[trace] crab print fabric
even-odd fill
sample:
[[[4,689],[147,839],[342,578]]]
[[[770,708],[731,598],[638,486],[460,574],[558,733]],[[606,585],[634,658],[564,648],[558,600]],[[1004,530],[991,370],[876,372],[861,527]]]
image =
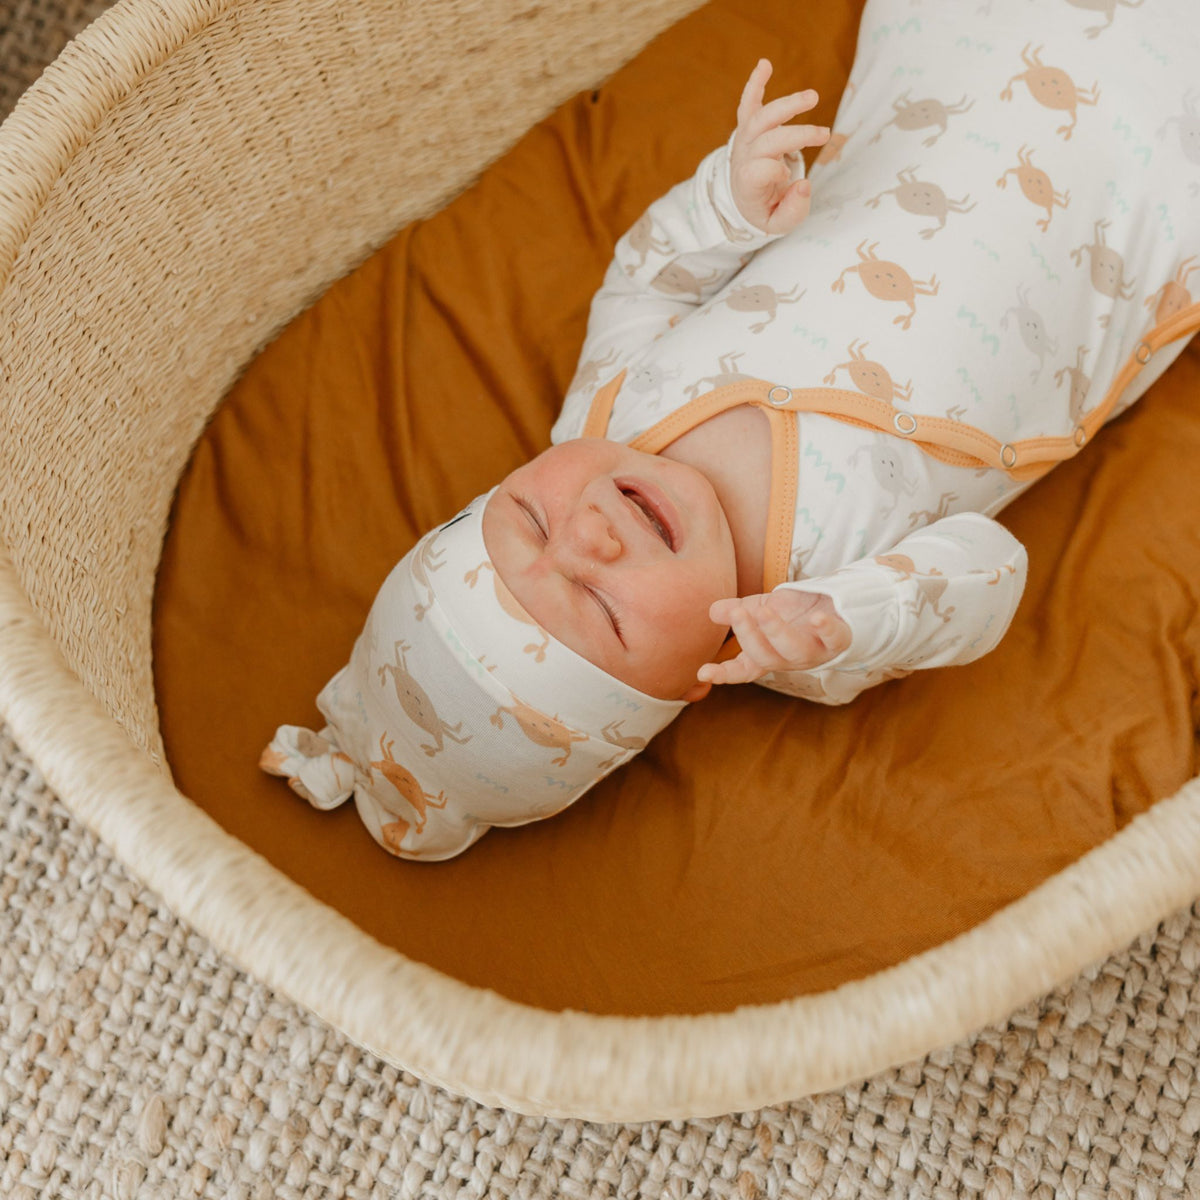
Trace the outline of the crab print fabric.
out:
[[[1148,332],[1200,300],[1200,41],[1191,0],[994,0],[984,5],[947,0],[867,0],[853,68],[828,141],[812,167],[812,209],[806,222],[782,238],[762,234],[738,214],[729,185],[728,143],[708,154],[692,177],[655,202],[621,240],[593,306],[579,367],[552,435],[557,442],[581,434],[595,389],[626,369],[606,435],[626,443],[706,391],[748,377],[797,388],[832,387],[887,402],[902,413],[960,421],[1006,443],[1044,436],[1082,439],[1079,422],[1101,402]],[[969,661],[994,646],[1012,618],[1024,582],[1024,551],[991,517],[1030,485],[997,468],[952,466],[899,437],[817,413],[798,414],[798,471],[788,585],[830,594],[854,633],[850,648],[818,672],[767,676],[765,685],[825,702],[844,702],[873,684],[916,668]],[[1182,335],[1156,351],[1119,395],[1109,419],[1135,402],[1187,344]],[[796,79],[777,82],[786,91],[806,86]]]
[[[397,565],[382,584],[348,662],[321,690],[316,705],[328,724],[318,731],[282,725],[259,758],[262,770],[285,778],[293,791],[318,809],[333,809],[352,799],[369,834],[393,856],[433,862],[460,854],[493,827],[519,825],[553,816],[638,752],[686,706],[648,696],[611,677],[541,630],[503,585],[488,558],[482,535],[482,515],[489,493],[478,498],[450,522],[426,535]]]

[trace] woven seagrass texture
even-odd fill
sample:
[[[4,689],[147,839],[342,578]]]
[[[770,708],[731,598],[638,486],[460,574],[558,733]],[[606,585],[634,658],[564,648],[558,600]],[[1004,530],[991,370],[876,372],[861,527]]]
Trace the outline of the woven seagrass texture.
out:
[[[627,1126],[524,1117],[459,1099],[380,1061],[238,969],[131,877],[46,788],[32,765],[0,728],[0,1197],[39,1197],[598,1196],[864,1197],[887,1196],[1181,1196],[1200,1193],[1195,1147],[1200,1117],[1195,1078],[1200,1041],[1200,910],[1180,912],[1127,950],[976,1037],[902,1068],[805,1101],[733,1117]],[[0,1],[0,76],[6,106],[69,36],[106,6]],[[206,342],[205,387],[209,392],[265,331],[251,328],[230,351],[224,326]],[[65,562],[93,615],[126,616],[124,593],[89,594],[89,544]],[[87,634],[62,643],[113,707],[121,706],[102,654],[86,665]],[[94,220],[104,219],[105,154],[97,149],[74,169],[100,172]],[[343,260],[365,251],[372,239],[351,230],[340,233]],[[47,204],[44,251],[53,262],[58,197]],[[197,417],[169,430],[182,456]],[[155,542],[153,519],[142,527],[142,573]],[[293,287],[299,299],[316,285],[301,264]],[[46,588],[43,613],[60,616],[54,587]],[[226,299],[209,285],[197,301],[212,306]],[[193,379],[198,362],[187,360],[176,378]],[[26,262],[27,280],[38,282],[39,263]],[[116,637],[123,654],[137,643]]]
[[[589,1198],[936,1198],[1136,1200],[1200,1195],[1200,1087],[1200,907],[1178,913],[1122,953],[972,1039],[856,1085],[784,1106],[713,1119],[624,1125],[525,1117],[453,1097],[361,1051],[343,1036],[234,968],[136,882],[48,791],[34,767],[0,726],[0,996],[0,1194],[11,1200],[142,1200],[354,1197]]]

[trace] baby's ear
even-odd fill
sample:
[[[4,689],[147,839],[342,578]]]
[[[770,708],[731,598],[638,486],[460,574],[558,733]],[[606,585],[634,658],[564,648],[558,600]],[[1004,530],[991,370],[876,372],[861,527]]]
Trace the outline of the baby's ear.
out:
[[[688,703],[693,703],[703,699],[708,695],[712,688],[711,682],[697,682],[691,686],[685,694],[680,699]]]

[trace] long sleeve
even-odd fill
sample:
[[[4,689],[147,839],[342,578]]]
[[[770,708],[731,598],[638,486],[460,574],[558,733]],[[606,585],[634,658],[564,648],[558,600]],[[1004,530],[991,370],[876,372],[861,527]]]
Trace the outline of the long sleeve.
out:
[[[1027,555],[1021,543],[999,523],[978,513],[965,512],[941,519],[905,537],[887,553],[856,561],[826,577],[799,580],[780,586],[830,596],[837,612],[851,628],[851,644],[827,664],[812,672],[777,672],[759,681],[774,689],[829,704],[846,704],[870,686],[915,670],[968,663],[994,649],[1007,631],[1023,592],[1027,571]]]
[[[783,235],[763,233],[745,220],[734,203],[730,177],[730,140],[706,155],[691,178],[678,184],[652,204],[618,242],[601,286],[594,296],[580,358],[560,416],[551,434],[555,443],[577,435],[589,403],[597,388],[632,362],[659,336],[715,295],[740,271],[758,249]],[[796,154],[792,179],[804,178],[804,159]]]

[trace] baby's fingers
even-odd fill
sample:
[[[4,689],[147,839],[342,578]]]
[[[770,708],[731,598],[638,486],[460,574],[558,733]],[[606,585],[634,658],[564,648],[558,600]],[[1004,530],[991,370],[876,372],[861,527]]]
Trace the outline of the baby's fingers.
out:
[[[765,105],[763,101],[766,85],[772,73],[772,63],[764,58],[759,60],[743,88],[737,112],[737,122],[747,136],[752,138],[815,106],[819,100],[818,93],[811,89],[782,96]]]
[[[740,126],[747,121],[761,108],[766,84],[772,72],[772,63],[764,58],[759,60],[744,86],[737,110],[737,121]]]
[[[746,148],[756,157],[772,158],[776,159],[797,153],[804,148],[826,144],[831,136],[831,130],[828,126],[808,125],[784,125],[764,133]]]
[[[754,682],[766,672],[747,655],[743,653],[732,659],[719,663],[709,663],[702,666],[697,673],[698,680],[716,685],[744,683]]]
[[[806,180],[801,180],[792,184],[765,223],[765,232],[772,234],[789,232],[796,227],[809,215],[811,200],[811,184]]]
[[[763,605],[752,612],[744,605],[732,615],[731,626],[743,653],[748,656],[764,671],[777,669],[786,666],[786,659],[780,654],[778,642],[786,635],[785,627],[779,616]]]
[[[739,120],[739,125],[742,129],[743,136],[751,140],[756,139],[768,132],[782,126],[793,118],[815,107],[820,100],[816,91],[808,90],[780,97],[761,107],[744,121]]]

